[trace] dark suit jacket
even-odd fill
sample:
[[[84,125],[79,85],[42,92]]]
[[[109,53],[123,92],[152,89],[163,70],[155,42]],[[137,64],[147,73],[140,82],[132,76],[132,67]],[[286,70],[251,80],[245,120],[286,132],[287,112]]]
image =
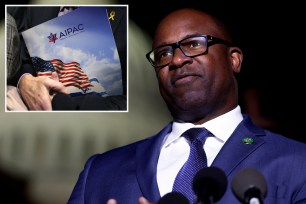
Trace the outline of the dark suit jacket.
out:
[[[281,204],[306,203],[306,144],[297,142],[279,135],[254,126],[248,116],[244,115],[244,119],[239,125],[225,144],[211,165],[219,167],[225,172],[229,184],[232,180],[239,170],[249,167],[255,168],[266,177],[268,191],[264,203],[269,204]],[[71,204],[104,204],[108,199],[113,198],[117,199],[118,204],[136,204],[138,197],[142,196],[146,197],[149,201],[157,202],[160,198],[156,177],[157,163],[162,142],[166,134],[171,131],[172,124],[170,123],[162,130],[157,134],[141,141],[100,154],[94,155],[88,160],[74,188],[68,203]],[[226,192],[218,204],[238,204],[240,203],[233,193],[229,185]],[[255,140],[252,144],[243,144],[242,139],[249,136]]]
[[[112,28],[119,56],[122,69],[122,75],[123,95],[117,96],[111,96],[106,98],[95,96],[90,96],[85,98],[81,97],[76,97],[72,98],[64,95],[55,96],[52,102],[53,110],[126,110],[127,108],[126,104],[127,82],[127,43],[127,36],[126,7],[107,7],[108,14],[115,10],[114,20],[109,19]],[[15,18],[19,33],[58,16],[60,7],[50,7],[46,6],[40,7],[22,7],[18,6],[14,7],[7,7],[7,11]],[[20,33],[21,45],[21,51],[22,63],[20,71],[13,80],[9,81],[8,84],[16,86],[19,79],[24,73],[30,73],[34,76],[37,76],[32,65],[31,59],[21,34]]]

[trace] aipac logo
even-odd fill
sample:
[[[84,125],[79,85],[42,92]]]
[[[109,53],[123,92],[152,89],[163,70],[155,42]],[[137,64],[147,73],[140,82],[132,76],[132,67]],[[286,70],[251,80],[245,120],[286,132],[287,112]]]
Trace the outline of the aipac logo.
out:
[[[52,31],[48,37],[49,41],[49,42],[54,43],[55,43],[57,39],[62,40],[64,39],[80,33],[83,32],[84,32],[84,28],[83,24],[79,24],[79,25],[72,27],[70,27],[60,32],[59,37],[58,39],[57,34],[58,33],[53,34]]]
[[[49,41],[50,42],[51,42],[55,43],[56,39],[57,41],[58,39],[56,35],[58,34],[54,34],[50,33],[49,37],[48,35]]]

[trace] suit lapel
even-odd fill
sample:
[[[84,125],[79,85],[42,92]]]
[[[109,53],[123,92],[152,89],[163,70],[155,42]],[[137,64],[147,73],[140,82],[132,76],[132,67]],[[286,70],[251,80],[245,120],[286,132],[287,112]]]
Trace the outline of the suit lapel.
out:
[[[264,144],[264,140],[260,137],[266,136],[263,130],[256,127],[246,115],[244,119],[239,125],[228,140],[224,145],[213,162],[211,166],[217,166],[222,168],[226,175],[229,175],[233,170],[238,165],[249,156],[257,149]],[[170,123],[156,135],[146,139],[143,143],[139,143],[137,147],[136,154],[136,173],[139,184],[144,197],[145,197],[150,201],[156,201],[160,198],[160,194],[158,188],[156,176],[157,166],[158,159],[161,145],[165,136],[170,132],[172,127],[172,123]],[[243,138],[251,138],[255,140],[251,144],[247,144],[243,142]]]
[[[264,144],[264,140],[260,137],[266,136],[263,130],[256,127],[254,125],[248,117],[244,115],[244,120],[240,123],[236,129],[232,134],[228,140],[224,145],[213,162],[211,166],[217,166],[222,168],[226,175],[229,175],[233,170],[238,165],[249,156],[257,149]],[[243,142],[248,139],[251,142]]]
[[[137,177],[140,187],[144,197],[146,197],[150,201],[156,201],[160,198],[160,194],[158,188],[156,176],[157,168],[157,164],[161,146],[164,138],[171,130],[172,126],[172,123],[170,123],[156,135],[147,139],[145,142],[138,145],[136,153],[136,159],[137,163],[136,170]]]

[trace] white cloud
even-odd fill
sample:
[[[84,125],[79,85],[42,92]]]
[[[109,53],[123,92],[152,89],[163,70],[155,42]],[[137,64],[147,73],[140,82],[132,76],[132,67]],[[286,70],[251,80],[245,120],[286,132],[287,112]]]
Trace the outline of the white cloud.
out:
[[[113,48],[110,49],[113,51],[113,59],[115,60],[119,60],[119,55],[117,49]]]

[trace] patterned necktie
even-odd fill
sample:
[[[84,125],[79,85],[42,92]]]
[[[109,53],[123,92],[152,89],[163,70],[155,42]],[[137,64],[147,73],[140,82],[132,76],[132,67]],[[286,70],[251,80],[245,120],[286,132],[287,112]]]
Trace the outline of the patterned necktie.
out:
[[[191,142],[190,149],[190,153],[188,159],[182,167],[176,176],[172,190],[184,194],[188,199],[190,203],[195,203],[196,199],[196,196],[193,191],[192,186],[193,179],[196,173],[203,168],[207,167],[207,160],[205,152],[203,148],[204,143],[206,138],[212,134],[205,128],[191,128],[183,133],[182,135]]]

